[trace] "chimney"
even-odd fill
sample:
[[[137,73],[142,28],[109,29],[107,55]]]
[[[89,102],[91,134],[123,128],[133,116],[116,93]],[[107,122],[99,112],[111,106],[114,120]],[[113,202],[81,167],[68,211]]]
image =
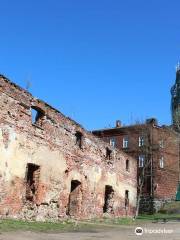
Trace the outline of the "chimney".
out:
[[[116,120],[116,128],[120,128],[121,126],[121,121],[120,120]]]

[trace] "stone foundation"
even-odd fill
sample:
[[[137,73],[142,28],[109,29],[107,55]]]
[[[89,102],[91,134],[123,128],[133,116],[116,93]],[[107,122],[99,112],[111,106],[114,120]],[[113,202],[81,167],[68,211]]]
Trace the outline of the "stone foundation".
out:
[[[154,211],[153,202],[153,198],[150,196],[142,196],[140,201],[140,205],[139,212],[141,214],[152,214]]]
[[[170,203],[170,202],[174,201],[174,199],[170,199],[166,198],[167,199],[163,198],[165,199],[154,198],[150,196],[145,196],[141,197],[139,213],[142,214],[150,214],[157,213],[166,203]]]

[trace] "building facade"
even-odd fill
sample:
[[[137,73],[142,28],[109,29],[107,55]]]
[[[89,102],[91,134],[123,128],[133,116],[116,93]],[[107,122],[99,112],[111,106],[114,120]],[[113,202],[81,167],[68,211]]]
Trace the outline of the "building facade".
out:
[[[179,134],[171,128],[166,126],[158,126],[156,119],[149,119],[145,122],[147,123],[128,126],[121,126],[120,121],[117,121],[115,128],[109,129],[105,129],[93,131],[93,134],[99,137],[116,148],[122,150],[137,160],[137,171],[138,195],[141,189],[140,212],[146,212],[148,213],[158,211],[164,203],[175,199],[179,178]]]
[[[96,137],[75,122],[44,102],[34,97],[29,93],[10,81],[5,77],[0,74],[0,174],[0,217],[15,217],[20,219],[35,220],[56,220],[70,217],[80,219],[101,217],[105,215],[116,217],[121,216],[133,216],[135,212],[137,191],[136,160],[120,150],[112,148],[109,144]],[[127,158],[129,160],[130,166],[127,172],[126,165]]]

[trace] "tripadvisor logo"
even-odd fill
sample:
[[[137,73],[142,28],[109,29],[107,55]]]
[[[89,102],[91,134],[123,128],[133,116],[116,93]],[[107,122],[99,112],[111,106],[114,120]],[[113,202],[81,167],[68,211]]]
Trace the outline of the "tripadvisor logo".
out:
[[[135,234],[138,235],[143,235],[143,228],[139,227],[138,226],[135,230]]]

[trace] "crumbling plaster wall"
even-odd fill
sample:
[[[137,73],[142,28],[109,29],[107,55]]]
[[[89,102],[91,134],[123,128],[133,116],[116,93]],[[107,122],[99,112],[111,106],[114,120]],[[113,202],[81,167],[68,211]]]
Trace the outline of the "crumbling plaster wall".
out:
[[[3,76],[0,76],[0,181],[0,216],[4,216],[38,220],[66,218],[70,191],[71,187],[71,181],[76,180],[80,181],[82,185],[82,197],[81,208],[77,215],[70,217],[81,218],[103,217],[105,185],[111,185],[114,190],[113,216],[133,215],[136,202],[136,160],[117,150],[112,149],[112,155],[110,160],[106,160],[106,147],[110,148],[110,146],[95,137],[90,133],[84,130],[81,126],[44,102],[33,97],[32,95],[11,82]],[[26,200],[26,168],[28,163],[33,163],[40,166],[40,174],[38,188],[33,203]],[[34,106],[43,112],[42,125],[40,126],[32,124],[31,115],[31,107]],[[82,147],[77,146],[76,141],[76,132],[82,132]],[[125,190],[129,190],[129,207],[125,210],[124,199]],[[125,164],[127,157],[130,161],[130,171],[127,173]]]

